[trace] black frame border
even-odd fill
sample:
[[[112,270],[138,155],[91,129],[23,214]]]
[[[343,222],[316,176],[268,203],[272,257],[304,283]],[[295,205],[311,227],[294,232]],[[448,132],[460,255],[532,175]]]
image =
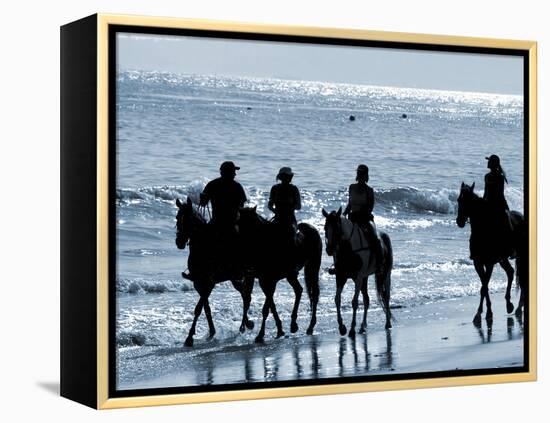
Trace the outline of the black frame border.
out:
[[[311,36],[279,35],[231,31],[157,27],[130,25],[108,24],[108,31],[108,148],[109,202],[108,206],[109,248],[108,266],[109,278],[108,325],[109,329],[108,354],[108,398],[116,398],[213,392],[310,386],[328,386],[338,384],[409,380],[524,373],[528,373],[530,368],[530,331],[529,327],[530,309],[530,270],[528,265],[528,281],[525,298],[524,313],[524,366],[514,367],[488,369],[457,370],[430,372],[406,373],[366,376],[353,376],[334,378],[227,384],[124,390],[116,390],[116,220],[116,33],[127,33],[197,37],[254,41],[266,41],[284,43],[325,45],[355,47],[367,47],[442,52],[498,55],[522,57],[523,61],[524,139],[524,214],[529,229],[531,224],[529,220],[530,180],[529,176],[530,152],[530,102],[529,81],[530,73],[529,50],[517,49],[461,46],[338,38],[330,38]],[[528,258],[531,254],[529,241],[528,250]]]

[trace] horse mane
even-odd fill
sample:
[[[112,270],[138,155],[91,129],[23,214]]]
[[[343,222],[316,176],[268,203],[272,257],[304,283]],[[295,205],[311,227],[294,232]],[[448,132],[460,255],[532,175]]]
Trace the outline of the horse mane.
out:
[[[266,224],[273,223],[266,218],[259,214],[255,208],[253,207],[242,207],[242,211],[254,213],[259,220],[261,224]]]
[[[207,222],[206,218],[203,216],[204,215],[197,210],[199,209],[193,208],[193,213],[195,218],[200,221],[201,224],[206,224]]]

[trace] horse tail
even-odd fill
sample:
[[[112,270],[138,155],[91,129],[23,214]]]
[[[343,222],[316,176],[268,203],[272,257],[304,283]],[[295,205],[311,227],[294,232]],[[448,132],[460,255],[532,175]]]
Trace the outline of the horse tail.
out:
[[[514,243],[516,255],[515,265],[516,287],[515,285],[516,291],[523,289],[526,285],[527,268],[526,265],[526,257],[528,249],[527,244],[527,236],[526,223],[523,214],[516,211],[511,211],[510,214],[513,230]]]
[[[322,247],[322,240],[318,231],[312,226],[306,223],[301,223],[297,226],[304,236],[303,247],[303,252],[305,261],[304,270],[304,276],[306,287],[310,301],[310,303],[317,302],[320,294],[319,277],[319,273],[321,265]]]
[[[379,303],[381,304],[384,311],[386,313],[394,320],[389,306],[391,293],[391,272],[393,268],[393,250],[390,238],[385,232],[380,232],[380,236],[383,246],[383,253],[385,256],[384,265],[380,276],[377,275],[375,279],[376,283],[377,298]]]

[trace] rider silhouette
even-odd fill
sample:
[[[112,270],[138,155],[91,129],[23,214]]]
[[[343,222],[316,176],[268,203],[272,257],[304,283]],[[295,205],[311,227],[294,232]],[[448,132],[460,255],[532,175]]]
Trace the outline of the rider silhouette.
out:
[[[369,180],[369,170],[366,165],[360,164],[357,168],[356,183],[349,185],[349,196],[348,203],[344,212],[344,216],[348,216],[351,221],[359,225],[365,232],[369,241],[369,244],[373,246],[373,250],[376,258],[376,273],[381,273],[383,264],[382,244],[375,226],[373,213],[374,203],[374,189],[367,184]]]
[[[280,180],[281,182],[272,186],[270,193],[268,204],[268,208],[274,213],[274,223],[280,225],[284,233],[290,247],[295,246],[296,242],[297,221],[295,215],[295,210],[301,210],[301,200],[300,193],[297,187],[291,183],[294,174],[290,167],[282,167],[277,175],[276,179]]]
[[[500,158],[496,155],[492,155],[485,158],[488,160],[487,167],[491,171],[485,175],[485,187],[483,197],[487,202],[495,219],[495,228],[497,239],[501,240],[506,247],[506,251],[507,255],[513,255],[512,225],[509,213],[509,207],[504,195],[504,185],[508,183],[505,173],[500,164]]]
[[[226,249],[226,257],[232,264],[235,269],[237,276],[241,276],[241,267],[242,260],[238,234],[237,223],[239,208],[243,206],[247,200],[245,192],[242,186],[239,182],[235,181],[236,171],[240,169],[231,161],[226,161],[221,164],[220,169],[220,177],[213,180],[208,183],[200,195],[200,206],[205,207],[210,202],[212,205],[212,218],[209,223],[210,227],[214,229],[214,234],[218,241],[214,244],[221,245]],[[193,276],[183,273],[182,274],[185,278],[193,280]]]
[[[237,233],[236,224],[238,216],[239,208],[243,206],[247,200],[245,192],[242,186],[239,182],[235,181],[236,171],[240,169],[232,161],[226,161],[221,164],[220,169],[220,177],[208,182],[200,196],[200,206],[206,206],[210,201],[212,205],[212,218],[210,223],[214,225],[220,234],[233,234]]]

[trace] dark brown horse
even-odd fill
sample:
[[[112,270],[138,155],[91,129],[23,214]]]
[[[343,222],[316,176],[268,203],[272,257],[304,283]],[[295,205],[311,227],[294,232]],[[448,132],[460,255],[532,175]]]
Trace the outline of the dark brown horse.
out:
[[[527,280],[527,238],[526,223],[522,214],[516,211],[510,211],[510,217],[512,224],[512,240],[505,240],[495,227],[495,217],[487,201],[480,197],[474,192],[475,184],[469,185],[462,183],[458,200],[458,212],[456,220],[458,226],[462,229],[469,220],[471,229],[470,246],[470,256],[474,262],[474,266],[482,284],[480,292],[480,303],[473,321],[478,327],[481,323],[481,316],[483,312],[483,303],[485,299],[487,308],[486,319],[491,324],[493,317],[488,287],[495,263],[499,263],[506,273],[507,277],[507,286],[505,295],[507,312],[511,313],[515,310],[511,300],[511,288],[514,276],[514,270],[509,261],[509,254],[503,246],[511,241],[515,251],[516,259],[516,274],[518,283],[521,290],[520,298],[516,310],[516,315],[520,318],[524,304],[524,296]]]
[[[255,342],[263,342],[265,334],[265,323],[271,309],[277,328],[277,337],[284,336],[282,324],[277,312],[273,297],[279,280],[286,278],[294,290],[295,294],[295,300],[291,316],[291,333],[298,331],[297,317],[300,299],[303,289],[298,280],[298,272],[303,268],[306,287],[310,302],[311,312],[311,319],[306,334],[312,334],[316,323],[316,313],[319,296],[319,273],[322,251],[322,240],[317,230],[311,225],[304,223],[298,224],[298,230],[301,235],[297,243],[290,245],[284,234],[288,234],[288,230],[282,228],[276,223],[268,221],[257,213],[255,208],[241,208],[239,220],[239,227],[247,257],[254,265],[254,274],[259,280],[260,285],[265,295],[265,301],[262,310],[262,324]]]
[[[211,293],[216,284],[229,280],[241,295],[243,300],[243,314],[240,331],[244,332],[245,328],[253,329],[254,323],[248,319],[248,312],[251,300],[254,278],[244,272],[242,268],[236,267],[232,261],[228,259],[227,246],[219,245],[215,239],[215,232],[206,222],[202,215],[195,210],[189,197],[186,203],[182,203],[178,198],[176,204],[178,208],[176,228],[176,244],[179,249],[184,249],[189,243],[188,267],[193,280],[194,287],[200,297],[194,311],[194,319],[185,342],[185,346],[192,346],[197,321],[203,309],[209,326],[209,340],[216,333],[208,300]]]

